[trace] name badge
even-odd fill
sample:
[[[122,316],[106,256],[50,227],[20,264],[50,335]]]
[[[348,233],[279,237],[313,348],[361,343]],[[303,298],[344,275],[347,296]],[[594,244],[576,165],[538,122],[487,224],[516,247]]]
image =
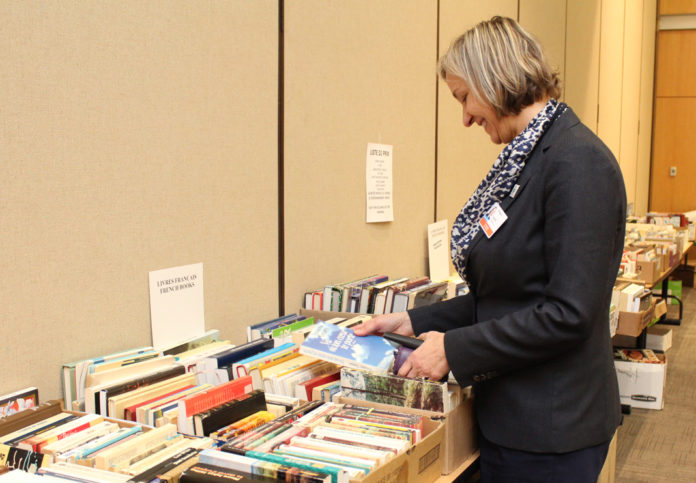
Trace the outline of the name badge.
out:
[[[490,239],[493,235],[508,218],[499,203],[495,203],[480,220],[479,223],[486,236]]]

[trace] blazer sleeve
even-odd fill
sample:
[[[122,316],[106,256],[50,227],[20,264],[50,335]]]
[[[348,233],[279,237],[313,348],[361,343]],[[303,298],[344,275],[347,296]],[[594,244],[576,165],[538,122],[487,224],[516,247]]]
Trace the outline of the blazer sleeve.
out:
[[[425,306],[408,310],[415,336],[427,331],[435,331],[446,332],[453,329],[464,326],[471,325],[475,319],[475,302],[473,297],[470,293],[465,295],[461,295],[448,300]]]
[[[538,161],[544,163],[542,185],[544,201],[543,227],[544,248],[541,263],[545,264],[547,276],[541,301],[491,320],[479,320],[477,324],[448,330],[445,335],[445,348],[447,360],[456,379],[463,385],[543,362],[571,350],[578,344],[588,339],[596,324],[608,324],[608,308],[611,290],[617,274],[625,227],[625,190],[618,165],[606,148],[598,142],[552,147]]]

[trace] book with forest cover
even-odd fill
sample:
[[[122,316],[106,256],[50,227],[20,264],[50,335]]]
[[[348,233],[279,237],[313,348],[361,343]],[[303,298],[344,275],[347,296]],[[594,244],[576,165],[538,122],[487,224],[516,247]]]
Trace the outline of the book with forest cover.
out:
[[[461,391],[457,385],[449,386],[447,382],[441,382],[418,378],[412,379],[390,374],[377,374],[355,369],[342,367],[340,377],[342,394],[350,398],[439,412],[448,412],[456,407],[461,401]]]
[[[373,371],[380,373],[386,373],[392,366],[394,359],[394,347],[383,337],[371,335],[358,337],[354,334],[353,330],[319,321],[315,328],[300,347],[300,353],[345,366]]]

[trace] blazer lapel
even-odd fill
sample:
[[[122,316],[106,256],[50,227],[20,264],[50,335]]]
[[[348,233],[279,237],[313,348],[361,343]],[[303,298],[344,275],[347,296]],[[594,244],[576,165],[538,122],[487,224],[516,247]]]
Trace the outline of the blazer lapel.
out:
[[[524,168],[510,194],[500,203],[503,211],[507,212],[509,207],[519,198],[521,193],[526,185],[540,167],[540,164],[545,153],[553,144],[557,136],[570,127],[580,122],[575,114],[569,106],[565,113],[551,125],[531,154]],[[469,255],[481,239],[485,238],[484,230],[480,229],[470,244],[468,251]],[[470,257],[466,256],[465,269]]]

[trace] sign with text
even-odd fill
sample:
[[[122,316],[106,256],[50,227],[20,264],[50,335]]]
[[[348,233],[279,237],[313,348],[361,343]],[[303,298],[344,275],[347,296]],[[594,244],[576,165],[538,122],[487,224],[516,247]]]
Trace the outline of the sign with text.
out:
[[[188,265],[149,272],[152,343],[153,348],[161,348],[205,333],[203,279],[203,263]]]
[[[450,275],[449,268],[449,249],[448,224],[447,220],[442,220],[428,225],[429,270],[431,281],[442,281],[448,279]]]
[[[383,222],[390,222],[394,220],[393,211],[393,201],[392,190],[393,186],[392,175],[392,157],[393,147],[390,145],[385,145],[372,143],[368,143],[367,149],[366,166],[366,223]]]

